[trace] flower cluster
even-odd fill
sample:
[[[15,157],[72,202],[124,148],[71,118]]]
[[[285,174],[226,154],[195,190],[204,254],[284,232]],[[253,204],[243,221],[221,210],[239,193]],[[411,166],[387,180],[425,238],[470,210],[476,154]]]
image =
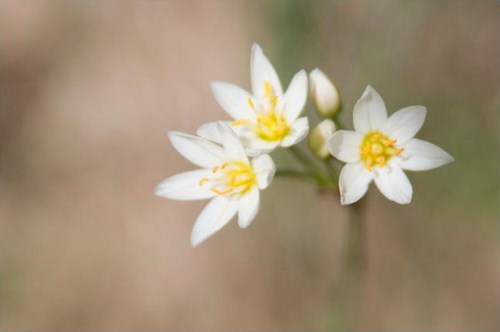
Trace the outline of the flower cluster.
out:
[[[278,147],[289,148],[299,159],[319,185],[338,185],[342,205],[354,203],[365,194],[372,180],[387,199],[402,204],[410,203],[412,195],[412,187],[403,170],[415,171],[432,169],[453,161],[452,157],[442,149],[430,143],[414,138],[424,121],[426,110],[423,106],[412,106],[401,109],[388,117],[383,100],[373,88],[368,86],[354,108],[354,131],[342,130],[338,118],[342,105],[339,92],[328,77],[318,69],[313,70],[308,77],[304,69],[294,75],[285,93],[274,68],[258,45],[254,43],[251,53],[251,93],[231,83],[213,82],[211,86],[214,97],[232,120],[216,121],[202,125],[195,136],[179,132],[169,132],[168,136],[174,148],[184,157],[200,169],[189,171],[167,178],[156,187],[156,194],[161,197],[178,200],[194,200],[211,199],[197,219],[191,235],[191,246],[198,245],[219,230],[236,215],[239,227],[246,228],[253,221],[259,209],[260,191],[268,187],[276,173],[276,167],[269,154]],[[306,103],[308,91],[318,114],[325,119],[312,130],[309,140],[310,152],[317,160],[325,162],[329,172],[325,175],[315,165],[315,160],[291,147],[304,139],[309,134],[309,123],[307,117],[300,117]],[[337,177],[330,160],[332,156],[346,164]]]

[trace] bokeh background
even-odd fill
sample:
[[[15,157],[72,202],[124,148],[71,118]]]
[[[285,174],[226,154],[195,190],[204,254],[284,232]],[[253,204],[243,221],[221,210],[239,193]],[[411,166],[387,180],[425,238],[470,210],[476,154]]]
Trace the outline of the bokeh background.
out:
[[[0,324],[3,331],[320,331],[340,329],[363,330],[493,330],[500,327],[499,159],[500,7],[497,1],[228,1],[5,1],[0,2],[0,148]],[[429,172],[409,174],[415,191],[411,206],[399,206],[385,200],[373,186],[363,201],[366,210],[363,231],[364,268],[355,281],[345,281],[345,255],[349,217],[332,193],[319,193],[311,183],[279,178],[264,192],[261,212],[250,228],[241,231],[234,222],[195,250],[188,245],[192,224],[205,203],[166,201],[153,195],[153,188],[164,178],[193,167],[172,149],[164,134],[170,129],[193,133],[201,123],[227,118],[211,96],[209,81],[222,79],[249,88],[249,59],[252,42],[259,42],[273,63],[286,87],[296,70],[320,68],[332,78],[343,95],[345,123],[351,123],[351,108],[368,83],[373,85],[384,98],[390,112],[414,103],[428,106],[427,121],[418,136],[442,146],[456,158],[455,163]],[[292,162],[282,151],[274,155],[281,166]],[[312,124],[318,121],[310,104],[306,110]]]

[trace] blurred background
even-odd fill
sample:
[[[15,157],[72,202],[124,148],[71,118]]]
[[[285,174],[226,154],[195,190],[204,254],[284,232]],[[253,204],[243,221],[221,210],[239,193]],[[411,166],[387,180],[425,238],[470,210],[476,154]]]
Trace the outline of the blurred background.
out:
[[[0,146],[0,317],[3,331],[245,331],[408,330],[492,330],[500,327],[499,158],[500,9],[497,1],[287,1],[283,0],[231,1],[4,1],[0,2]],[[415,189],[412,204],[404,207],[385,200],[373,186],[363,201],[365,210],[362,243],[365,266],[355,281],[345,281],[345,249],[350,218],[334,194],[317,192],[313,184],[279,177],[262,195],[262,208],[252,226],[243,231],[233,222],[195,250],[188,245],[191,229],[205,202],[181,202],[159,199],[152,191],[163,178],[194,167],[173,150],[164,133],[170,129],[193,133],[201,123],[227,118],[210,93],[209,81],[224,80],[250,88],[249,61],[252,42],[259,42],[277,70],[285,87],[297,70],[320,68],[332,78],[343,96],[345,122],[351,125],[351,110],[367,84],[372,84],[384,98],[390,113],[409,105],[420,104],[428,107],[427,121],[418,136],[439,145],[456,157],[454,163],[429,172],[409,174]],[[291,162],[281,150],[274,155],[281,166]],[[318,120],[309,103],[306,111],[313,125]]]

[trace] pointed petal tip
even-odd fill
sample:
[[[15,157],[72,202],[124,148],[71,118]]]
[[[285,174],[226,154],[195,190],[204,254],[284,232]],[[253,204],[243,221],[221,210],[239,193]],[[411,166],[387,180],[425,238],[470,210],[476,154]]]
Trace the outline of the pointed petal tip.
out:
[[[455,162],[455,158],[450,154],[447,152],[448,151],[442,150],[446,155],[444,156],[445,162],[443,165],[448,164],[454,162]]]
[[[310,73],[311,75],[315,75],[317,73],[322,73],[322,71],[318,68],[314,68]]]
[[[260,51],[258,50],[262,51],[262,49],[259,44],[260,43],[254,42],[252,45],[252,52],[255,51]]]
[[[211,81],[210,83],[209,81],[209,85],[213,93],[219,86],[220,86],[225,83],[221,81]]]
[[[203,236],[200,236],[200,233],[195,233],[194,230],[193,231],[191,234],[190,240],[191,248],[193,248],[193,249],[197,247],[202,243],[207,240],[210,236],[206,236],[204,233]]]
[[[167,134],[168,139],[170,140],[173,145],[177,139],[188,138],[193,138],[194,136],[183,132],[177,131],[168,131]]]
[[[365,88],[364,93],[363,91],[362,97],[365,97],[374,92],[376,92],[376,91],[373,87],[372,85],[368,84]]]
[[[296,75],[306,75],[307,77],[307,73],[305,69],[302,69],[298,71]]]
[[[197,246],[203,242],[203,240],[198,239],[191,237],[190,244],[191,244],[191,248],[193,249],[197,247]]]
[[[181,132],[175,131],[167,131],[167,137],[171,140],[173,139],[171,138],[178,136],[182,134]]]
[[[159,185],[155,187],[154,190],[154,195],[160,197],[162,197],[160,194],[161,189],[160,186],[161,185]]]
[[[175,143],[178,138],[187,134],[177,131],[167,131],[167,137],[168,139],[175,148]]]

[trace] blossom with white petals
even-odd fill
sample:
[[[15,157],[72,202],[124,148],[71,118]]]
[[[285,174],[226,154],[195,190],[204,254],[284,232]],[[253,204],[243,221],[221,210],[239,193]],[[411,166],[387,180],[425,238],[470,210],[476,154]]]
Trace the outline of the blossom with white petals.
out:
[[[271,151],[278,146],[286,147],[296,144],[307,135],[309,128],[307,117],[299,118],[305,104],[308,92],[306,71],[302,70],[295,74],[286,93],[284,93],[279,79],[272,65],[264,54],[259,45],[254,43],[251,54],[251,70],[252,94],[233,84],[222,82],[212,82],[211,86],[213,94],[217,101],[233,120],[230,125],[241,139],[249,155],[253,156]],[[209,123],[199,128],[198,135],[213,141],[220,141],[220,137],[218,137],[215,123]]]
[[[419,139],[413,138],[423,125],[426,113],[426,108],[422,106],[411,106],[403,108],[388,117],[384,102],[380,96],[372,87],[368,86],[354,107],[353,116],[355,131],[340,130],[334,133],[329,142],[329,149],[333,156],[346,163],[340,174],[339,183],[342,205],[350,204],[359,200],[366,192],[372,179],[384,196],[390,200],[402,204],[408,204],[412,197],[412,186],[403,170],[418,171],[433,169],[455,160],[447,152],[435,145]]]
[[[168,136],[175,149],[188,160],[202,169],[181,173],[168,178],[160,183],[155,190],[156,195],[166,198],[178,200],[191,200],[212,199],[200,214],[196,222],[191,235],[191,241],[192,247],[198,245],[219,230],[237,214],[239,227],[246,228],[253,221],[258,211],[260,202],[259,191],[266,188],[274,176],[275,166],[269,155],[265,154],[249,160],[239,139],[234,132],[226,123],[218,122],[216,129],[222,142],[222,146],[202,138],[178,132],[169,132]]]

